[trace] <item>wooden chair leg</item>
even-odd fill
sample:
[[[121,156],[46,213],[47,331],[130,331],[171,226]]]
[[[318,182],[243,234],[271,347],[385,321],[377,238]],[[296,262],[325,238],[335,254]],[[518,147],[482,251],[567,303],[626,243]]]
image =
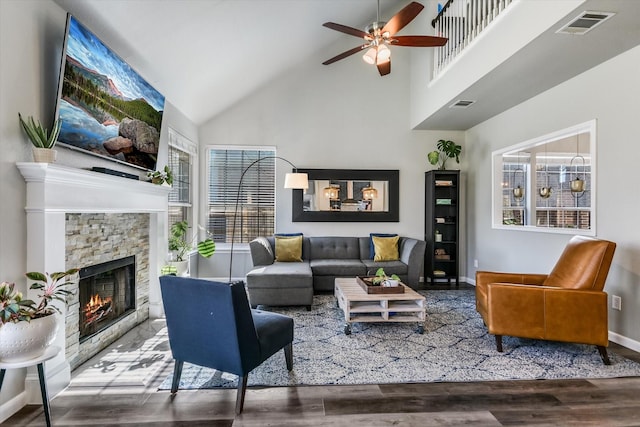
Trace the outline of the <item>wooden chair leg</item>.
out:
[[[609,365],[611,364],[610,360],[608,356],[606,347],[602,346],[597,346],[598,350],[602,360],[605,365]]]
[[[171,394],[173,394],[177,393],[180,379],[184,362],[182,361],[176,360],[175,363],[174,368],[174,372],[171,390]]]
[[[238,416],[243,410],[244,399],[246,391],[248,379],[248,374],[238,377],[238,383],[236,403],[235,412]]]
[[[502,340],[502,336],[500,335],[495,335],[495,339],[497,351],[499,352],[503,352]]]
[[[292,343],[291,342],[284,347],[284,349],[286,364],[288,371],[291,371],[293,367],[292,345]]]

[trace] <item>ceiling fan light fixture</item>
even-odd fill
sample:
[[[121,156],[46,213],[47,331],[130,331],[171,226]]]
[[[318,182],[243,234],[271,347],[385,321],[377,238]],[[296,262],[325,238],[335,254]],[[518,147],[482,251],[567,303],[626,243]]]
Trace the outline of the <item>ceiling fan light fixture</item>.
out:
[[[380,63],[381,62],[385,62],[390,59],[391,53],[391,52],[389,48],[384,44],[380,44],[378,47],[377,55],[378,59],[376,60]]]
[[[363,60],[367,63],[372,65],[376,63],[376,61],[377,51],[375,47],[371,47],[363,56]]]

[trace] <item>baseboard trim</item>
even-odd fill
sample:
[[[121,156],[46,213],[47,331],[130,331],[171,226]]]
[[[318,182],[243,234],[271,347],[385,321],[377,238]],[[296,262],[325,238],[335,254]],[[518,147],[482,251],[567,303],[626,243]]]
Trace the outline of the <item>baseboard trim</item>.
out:
[[[9,418],[16,413],[21,409],[28,404],[28,392],[24,391],[1,405],[0,406],[0,423],[3,423]]]
[[[611,331],[608,331],[609,340],[615,343],[640,353],[640,342],[627,337],[621,335]]]

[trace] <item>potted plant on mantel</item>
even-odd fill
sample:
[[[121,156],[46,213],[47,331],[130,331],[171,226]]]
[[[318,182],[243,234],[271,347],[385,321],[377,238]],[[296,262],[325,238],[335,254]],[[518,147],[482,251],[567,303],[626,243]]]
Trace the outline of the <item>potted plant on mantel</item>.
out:
[[[173,184],[173,173],[171,169],[165,164],[163,171],[149,171],[146,176],[150,179],[153,184],[160,185],[164,185],[165,183],[170,186],[174,185]]]
[[[54,313],[61,311],[55,306],[49,304],[54,300],[66,302],[66,297],[73,292],[64,287],[76,282],[76,274],[79,269],[70,269],[64,272],[45,273],[33,272],[26,273],[27,278],[34,281],[30,288],[42,291],[39,304],[27,299],[23,299],[22,293],[15,290],[15,283],[0,282],[0,362],[17,362],[39,357],[54,340],[58,329],[57,319]]]
[[[448,140],[444,140],[442,139],[437,142],[437,150],[428,153],[428,158],[429,162],[433,165],[437,165],[439,170],[445,170],[447,160],[451,158],[455,158],[456,162],[460,163],[459,159],[462,149],[460,145],[455,144],[455,142]]]
[[[188,260],[184,257],[193,249],[193,245],[197,238],[196,234],[190,241],[186,237],[188,226],[187,220],[174,223],[171,227],[169,239],[169,249],[174,255],[176,259],[169,261],[169,265],[176,268],[175,274],[182,276],[186,274],[188,265]],[[209,237],[198,243],[196,247],[199,254],[205,258],[210,258],[215,251],[215,242]]]
[[[35,120],[30,115],[25,122],[19,112],[19,120],[22,127],[33,145],[33,153],[34,161],[38,162],[51,163],[55,162],[57,154],[57,151],[53,149],[56,143],[61,127],[61,122],[57,118],[54,122],[52,131],[50,133],[42,126],[40,122]]]

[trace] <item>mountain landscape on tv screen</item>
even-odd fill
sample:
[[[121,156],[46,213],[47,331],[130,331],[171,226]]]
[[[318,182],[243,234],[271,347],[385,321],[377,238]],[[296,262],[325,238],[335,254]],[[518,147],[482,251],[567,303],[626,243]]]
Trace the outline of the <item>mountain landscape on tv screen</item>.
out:
[[[58,114],[62,124],[58,141],[100,155],[105,156],[147,169],[155,169],[159,144],[164,98],[123,61],[104,45],[92,34],[71,17],[69,27],[66,56]]]

